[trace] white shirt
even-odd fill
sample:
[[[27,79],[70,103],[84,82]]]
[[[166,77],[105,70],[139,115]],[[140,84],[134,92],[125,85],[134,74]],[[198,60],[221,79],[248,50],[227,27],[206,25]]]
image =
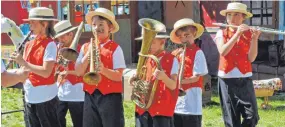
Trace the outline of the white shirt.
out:
[[[67,79],[67,81],[63,83],[63,84],[58,87],[58,96],[60,101],[65,101],[76,102],[80,102],[84,101],[84,98],[85,94],[83,90],[83,83],[79,83],[72,85]],[[57,85],[59,85],[58,82]]]
[[[177,74],[178,74],[179,68],[178,70],[179,64],[179,63],[176,57],[175,59],[174,57],[172,67],[170,75]]]
[[[79,83],[72,85],[70,81],[66,80],[63,84],[59,86],[59,84],[57,81],[58,91],[58,96],[60,101],[65,101],[76,102],[80,102],[84,101],[84,98],[85,94],[83,90],[83,83]],[[62,43],[58,43],[57,47],[60,48],[58,47],[62,46]]]
[[[252,76],[252,72],[249,72],[245,74],[242,74],[238,68],[237,67],[233,67],[235,68],[226,74],[224,71],[220,70],[218,72],[218,76],[224,78],[239,78],[246,77],[250,77]],[[221,30],[220,29],[217,33],[215,38],[214,39],[215,43],[218,43],[215,41],[219,38],[222,38],[223,40],[223,31]]]
[[[186,94],[185,96],[179,96],[176,105],[175,110],[174,112],[178,114],[185,114],[198,115],[202,115],[202,89],[199,87],[195,87],[185,90]],[[204,54],[202,50],[198,50],[196,53],[194,61],[193,71],[193,75],[196,74],[202,75],[202,76],[207,74],[208,72],[206,60]]]
[[[45,102],[50,100],[57,96],[58,89],[56,83],[56,81],[54,84],[37,86],[38,87],[34,87],[29,79],[27,79],[24,84],[25,96],[25,101],[29,103],[35,103],[33,104]],[[45,51],[43,59],[43,61],[56,61],[57,52],[57,48],[55,43],[49,43],[46,48]]]
[[[122,49],[118,44],[118,46],[115,50],[113,54],[113,69],[126,68],[124,57]],[[78,57],[76,63],[82,63],[82,59],[84,56],[84,46],[82,46]],[[101,48],[102,47],[106,44],[110,42],[110,41],[103,44],[100,44]]]
[[[2,59],[1,61],[1,72],[2,74],[5,70],[6,72],[6,68],[4,63]]]

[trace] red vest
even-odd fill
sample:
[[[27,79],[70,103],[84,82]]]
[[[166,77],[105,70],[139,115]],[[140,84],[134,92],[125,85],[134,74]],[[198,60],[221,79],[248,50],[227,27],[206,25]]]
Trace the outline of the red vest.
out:
[[[97,89],[104,95],[111,93],[122,93],[123,88],[122,83],[122,81],[114,81],[108,78],[101,74],[100,73],[102,80],[101,78],[101,82],[97,85],[99,86],[94,85],[90,85],[86,83],[83,80],[84,86],[84,91],[89,92],[87,93],[91,94]],[[104,67],[109,69],[113,69],[113,54],[116,49],[119,45],[116,42],[112,41],[108,41],[110,42],[106,42],[106,44],[101,48],[100,49],[100,54],[101,60],[104,65]],[[83,45],[84,47],[84,56],[87,52],[89,47],[90,42]],[[86,68],[86,73],[89,72],[89,66],[90,68],[89,64],[87,70]]]
[[[82,77],[80,76],[73,75],[69,74],[69,76],[68,74],[64,80],[63,78],[63,82],[65,82],[65,80],[69,80],[72,85],[74,85],[78,83],[82,82]],[[70,71],[75,70],[75,62],[70,61],[70,63],[68,65],[68,70]],[[80,52],[81,46],[82,45],[78,44],[77,48],[78,54]],[[61,72],[65,70],[64,69],[61,65],[60,67],[60,70]]]
[[[161,80],[159,80],[155,95],[154,94],[154,99],[152,103],[152,104],[148,110],[148,111],[152,117],[158,115],[163,116],[167,116],[172,117],[174,112],[174,110],[178,96],[178,85],[175,90],[171,90],[168,88],[166,86]],[[160,61],[160,63],[167,76],[170,77],[170,75],[173,63],[174,56],[172,54],[163,52],[159,55],[158,56],[158,57],[162,57]],[[153,76],[152,78],[152,73],[154,70],[156,66],[156,65],[153,61],[153,60],[148,59],[147,64],[147,76],[146,80],[150,80],[153,82],[155,78]],[[142,115],[145,111],[146,110],[139,108],[141,107],[136,106],[136,112],[140,115]]]
[[[43,64],[43,59],[45,51],[46,48],[49,43],[54,43],[52,39],[48,37],[41,37],[37,36],[34,40],[27,42],[25,50],[24,59],[28,62],[34,65],[42,66]],[[32,72],[29,73],[29,79],[34,87],[42,85],[51,85],[55,83],[54,75],[55,71],[55,67],[54,67],[52,72],[48,78],[45,78],[38,75]]]
[[[248,59],[248,54],[250,46],[251,36],[252,35],[250,31],[246,31],[241,35],[239,40],[235,44],[234,46],[226,56],[221,56],[220,54],[219,70],[223,71],[227,74],[229,72],[235,68],[233,67],[237,67],[242,74],[245,74],[252,71],[251,63]],[[236,32],[232,32],[227,29],[225,29],[224,31],[223,29],[223,34],[224,42],[227,43],[231,38],[234,34]]]
[[[185,57],[186,55],[185,59],[184,72],[183,79],[190,77],[194,76],[193,75],[193,69],[195,57],[198,50],[200,50],[199,46],[198,48],[194,43],[189,49],[188,47],[186,48]],[[200,87],[202,90],[203,86],[203,79],[201,76],[198,81],[194,83],[187,84],[183,84],[182,87],[183,90],[185,90],[189,89],[193,87]],[[178,60],[181,64],[182,57],[179,55],[177,55]]]

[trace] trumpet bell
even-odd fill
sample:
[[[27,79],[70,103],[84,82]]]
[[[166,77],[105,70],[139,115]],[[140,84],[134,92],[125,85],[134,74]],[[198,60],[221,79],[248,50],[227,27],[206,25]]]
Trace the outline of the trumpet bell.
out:
[[[87,83],[87,84],[94,85],[98,85],[98,84],[101,80],[101,75],[97,73],[93,72],[90,72],[86,74],[83,76],[83,81]]]
[[[62,58],[64,58],[71,61],[75,62],[76,61],[79,54],[76,50],[66,47],[65,47],[63,48],[58,52],[64,57]]]

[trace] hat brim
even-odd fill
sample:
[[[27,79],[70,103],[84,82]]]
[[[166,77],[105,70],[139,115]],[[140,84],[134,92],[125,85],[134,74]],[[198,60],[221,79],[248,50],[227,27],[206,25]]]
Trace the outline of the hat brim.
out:
[[[232,10],[224,10],[220,11],[220,13],[222,16],[226,16],[226,13],[231,12],[237,12],[245,14],[247,16],[244,18],[249,18],[253,16],[253,14],[244,10],[234,9],[230,9]]]
[[[167,39],[171,37],[167,35],[158,35],[156,36],[155,37],[155,38],[160,39]],[[135,38],[135,40],[142,40],[143,39],[142,35],[141,37]]]
[[[62,32],[60,32],[60,33],[55,35],[54,38],[57,38],[61,36],[74,30],[78,28],[78,25],[77,27],[73,27],[69,29]]]
[[[183,43],[179,40],[181,39],[176,36],[176,31],[181,28],[187,26],[193,26],[197,28],[197,32],[195,37],[193,38],[195,39],[199,38],[203,33],[204,31],[204,27],[201,25],[197,23],[186,23],[188,24],[184,24],[172,30],[172,32],[170,34],[170,40],[174,43],[179,44]]]
[[[119,30],[119,26],[117,22],[116,23],[115,19],[112,18],[104,13],[100,12],[90,11],[92,12],[87,13],[86,18],[86,20],[87,24],[91,25],[92,19],[92,17],[97,16],[101,16],[107,18],[110,22],[111,20],[111,22],[114,27],[114,28],[111,32],[111,33],[115,33]]]
[[[35,20],[48,21],[58,21],[58,19],[54,19],[53,17],[53,19],[39,18],[31,18],[27,19],[23,19],[23,21],[28,21]]]

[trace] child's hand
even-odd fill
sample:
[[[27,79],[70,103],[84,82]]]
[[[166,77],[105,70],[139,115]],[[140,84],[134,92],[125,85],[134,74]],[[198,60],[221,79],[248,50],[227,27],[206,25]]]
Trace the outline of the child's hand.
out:
[[[240,24],[242,25],[238,26],[237,33],[241,34],[242,33],[245,31],[249,30],[251,28],[249,26],[245,24]]]
[[[256,28],[252,28],[251,30],[252,34],[252,39],[258,39],[261,33],[261,31]]]
[[[135,74],[133,75],[129,78],[128,82],[130,85],[131,86],[135,85],[133,83],[133,80],[134,82],[136,78],[137,80],[137,75]]]
[[[19,77],[18,76],[19,82],[26,82],[24,81],[28,78],[30,71],[26,69],[24,68],[26,67],[22,67],[16,71],[16,73]]]
[[[163,70],[158,70],[157,68],[154,72],[153,76],[157,79],[159,80],[163,80],[167,78],[168,77]]]
[[[26,62],[23,58],[24,57],[20,54],[15,52],[11,54],[13,55],[10,57],[11,59],[12,60],[23,66]]]

